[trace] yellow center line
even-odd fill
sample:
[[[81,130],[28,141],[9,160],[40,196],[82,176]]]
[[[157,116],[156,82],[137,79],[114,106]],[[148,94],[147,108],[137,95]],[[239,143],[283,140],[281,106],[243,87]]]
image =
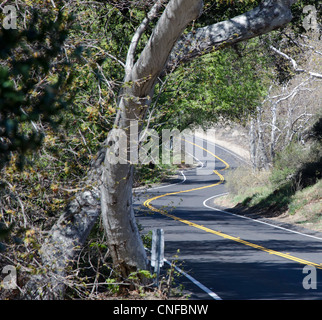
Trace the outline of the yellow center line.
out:
[[[155,208],[150,203],[155,200],[168,196],[200,190],[213,187],[218,185],[224,182],[224,177],[216,170],[212,171],[219,176],[220,181],[214,184],[209,185],[191,189],[168,193],[150,198],[143,203],[143,205],[152,211],[157,212],[163,215],[180,222],[186,224],[190,226],[221,237],[230,240],[237,242],[256,249],[281,257],[303,264],[313,266],[319,269],[322,269],[322,265],[290,255],[291,254],[284,253],[270,249],[264,247],[236,237],[217,231],[178,217],[168,213],[167,211]],[[186,140],[188,142],[206,151],[225,164],[225,168],[221,170],[225,170],[229,168],[229,164],[222,159],[217,156],[210,151],[196,144]]]

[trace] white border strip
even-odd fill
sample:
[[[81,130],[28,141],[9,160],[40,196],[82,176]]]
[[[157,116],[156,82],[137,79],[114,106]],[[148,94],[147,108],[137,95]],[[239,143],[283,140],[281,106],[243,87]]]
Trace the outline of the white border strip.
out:
[[[202,290],[215,300],[222,300],[222,298],[208,288],[190,275],[188,274],[178,267],[174,265],[174,267],[177,271],[183,275]],[[158,189],[168,187],[175,185],[184,183],[187,179],[183,171],[180,171],[181,175],[183,176],[183,180],[177,183],[170,184],[158,187],[153,187],[146,190]],[[202,168],[204,165],[200,160],[193,156],[199,163]],[[171,262],[164,258],[164,262],[166,262],[171,268]],[[188,169],[191,170],[196,169],[194,168],[192,169]],[[146,248],[146,250],[150,251],[150,250]]]
[[[321,238],[311,235],[306,234],[296,231],[279,226],[268,223],[263,221],[252,219],[252,218],[236,214],[223,210],[212,207],[206,204],[209,200],[218,197],[223,196],[228,194],[228,192],[212,196],[208,198],[203,201],[203,206],[204,206],[212,210],[221,212],[232,215],[237,217],[246,219],[250,220],[270,226],[276,228],[290,232],[313,238],[318,240],[322,240]],[[222,300],[222,298],[191,276],[175,265],[174,267],[176,270],[205,292],[212,298],[215,300]],[[239,159],[248,164],[248,162],[234,153],[221,146],[218,145],[208,140],[207,143],[209,143],[216,147],[220,148],[225,152],[229,153]],[[159,189],[175,185],[184,183],[186,181],[186,177],[182,170],[180,172],[183,177],[183,180],[177,183],[165,185],[164,186],[154,187],[147,189],[146,191],[154,189]],[[203,163],[198,159],[194,157],[199,163],[203,168]],[[164,262],[171,266],[171,263],[166,259],[164,259]]]
[[[224,193],[222,194],[213,196],[208,198],[209,199],[204,200],[203,205],[206,207],[215,211],[219,211],[228,214],[238,217],[250,220],[267,225],[273,227],[286,231],[297,234],[312,238],[318,240],[322,240],[322,238],[320,237],[315,236],[303,233],[290,229],[276,225],[270,223],[244,216],[236,214],[223,210],[219,209],[206,205],[207,201],[212,199],[218,197],[228,194],[229,193]],[[209,143],[214,146],[220,148],[225,152],[229,153],[239,159],[243,161],[249,165],[249,163],[244,159],[239,156],[233,152],[213,142],[208,140],[207,143]]]

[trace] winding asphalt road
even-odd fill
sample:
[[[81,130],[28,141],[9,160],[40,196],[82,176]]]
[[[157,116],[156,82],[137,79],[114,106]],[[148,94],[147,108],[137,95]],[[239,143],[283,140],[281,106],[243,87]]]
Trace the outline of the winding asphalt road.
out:
[[[317,233],[309,234],[302,230],[290,229],[263,219],[253,219],[219,209],[214,204],[214,198],[227,192],[224,178],[229,170],[242,164],[240,159],[231,152],[210,142],[206,143],[199,138],[195,138],[194,142],[189,142],[191,149],[186,151],[198,155],[199,167],[194,169],[182,171],[180,179],[150,189],[142,193],[137,191],[135,206],[138,223],[143,227],[144,232],[157,228],[163,228],[165,236],[165,258],[171,260],[180,249],[178,256],[180,268],[189,274],[189,278],[182,276],[180,281],[191,294],[191,299],[236,299],[322,299],[322,235]]]

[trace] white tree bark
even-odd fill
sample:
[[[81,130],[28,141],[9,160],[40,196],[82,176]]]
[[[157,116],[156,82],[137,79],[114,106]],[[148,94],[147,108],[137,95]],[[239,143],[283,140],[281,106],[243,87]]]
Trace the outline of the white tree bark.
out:
[[[262,34],[264,34],[281,27],[285,25],[291,21],[292,15],[290,7],[297,0],[264,0],[261,5],[250,11],[229,20],[221,22],[198,29],[181,38],[176,45],[172,52],[166,69],[171,70],[181,63],[189,61],[196,57],[235,43],[253,38]]]
[[[257,123],[258,139],[257,143],[256,160],[256,168],[259,169],[268,169],[268,160],[265,148],[264,141],[264,134],[262,116],[263,109],[262,111],[262,106],[258,106],[257,109]]]
[[[253,170],[257,169],[256,168],[256,139],[255,132],[254,117],[251,117],[250,121],[249,136],[249,140],[250,156]]]
[[[138,60],[126,74],[124,83],[133,83],[130,87],[124,88],[120,95],[119,112],[115,125],[126,132],[128,143],[130,139],[130,120],[136,120],[140,122],[144,119],[146,111],[151,102],[149,95],[151,96],[157,79],[164,67],[170,53],[177,40],[190,21],[198,17],[202,8],[202,0],[172,0],[168,5],[159,20],[148,42]],[[132,202],[133,168],[131,164],[111,164],[106,155],[103,169],[101,191],[101,207],[103,220],[114,264],[119,268],[121,273],[125,278],[133,269],[147,269],[147,260],[144,248],[136,226]],[[112,147],[107,149],[107,153],[115,153],[120,146],[114,143]],[[131,61],[126,64],[132,66],[134,52],[128,57]]]

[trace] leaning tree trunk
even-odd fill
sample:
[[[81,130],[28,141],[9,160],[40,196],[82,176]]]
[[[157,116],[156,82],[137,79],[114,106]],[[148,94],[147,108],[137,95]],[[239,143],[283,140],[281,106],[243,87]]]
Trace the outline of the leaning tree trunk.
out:
[[[101,188],[101,207],[103,215],[103,222],[108,240],[108,244],[113,261],[114,267],[119,271],[121,276],[125,278],[133,271],[147,268],[147,259],[144,247],[139,234],[135,219],[132,201],[133,166],[129,164],[113,164],[105,163],[104,171],[102,178],[104,182]]]
[[[148,42],[136,63],[134,64],[135,47],[131,45],[127,59],[124,83],[132,85],[123,89],[120,94],[118,107],[119,111],[116,120],[115,127],[122,130],[120,134],[124,133],[126,137],[126,144],[121,145],[120,141],[110,134],[107,142],[108,147],[103,168],[101,191],[101,206],[103,221],[108,240],[108,245],[112,255],[114,265],[118,268],[122,276],[126,278],[132,270],[147,268],[147,259],[145,250],[136,225],[132,201],[133,166],[130,162],[130,143],[138,138],[131,139],[130,125],[131,121],[138,121],[140,127],[145,117],[146,111],[150,104],[157,78],[163,70],[173,46],[189,22],[198,17],[202,9],[202,0],[172,0],[167,6],[160,18]],[[111,157],[115,159],[115,153],[119,158],[122,153],[126,158],[124,164],[111,162]],[[142,31],[147,25],[145,20],[134,37],[139,38]],[[164,1],[157,1],[152,11]],[[136,45],[138,41],[131,43]],[[126,148],[125,153],[122,149]]]

